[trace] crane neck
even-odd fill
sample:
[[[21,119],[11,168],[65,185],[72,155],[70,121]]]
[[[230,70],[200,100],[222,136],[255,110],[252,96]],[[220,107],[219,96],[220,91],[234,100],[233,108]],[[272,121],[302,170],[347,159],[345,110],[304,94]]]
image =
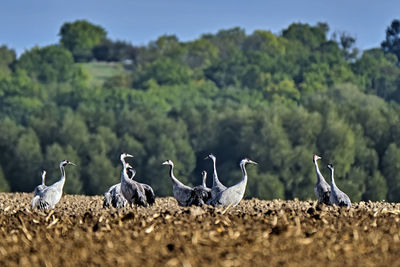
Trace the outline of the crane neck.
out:
[[[216,166],[216,159],[214,158],[212,158],[213,164],[213,187],[220,183],[218,178]]]
[[[129,177],[132,181],[134,177],[135,177],[136,173],[137,172],[133,169],[129,171],[131,171],[131,176]]]
[[[173,171],[174,167],[174,165],[170,165],[170,177],[173,183],[173,184],[177,185],[184,186],[174,175]]]
[[[125,168],[126,164],[124,157],[121,157],[120,159],[123,166],[124,166]]]
[[[335,186],[336,188],[336,186],[334,178],[334,169],[332,169],[334,168],[330,169],[331,173],[331,183],[332,187]]]
[[[62,188],[65,182],[66,176],[66,174],[65,169],[63,165],[60,165],[61,177],[58,183],[62,184],[61,185]]]
[[[322,175],[319,169],[318,165],[317,160],[314,160],[315,167],[317,179],[318,183],[319,182],[321,181],[323,176]]]
[[[42,185],[45,185],[45,176],[42,176]]]
[[[240,165],[242,172],[242,181],[239,183],[243,183],[247,184],[247,172],[245,167],[246,163],[241,163]]]
[[[127,167],[127,166],[126,162],[122,159],[121,158],[122,165],[123,163],[123,168],[121,174],[121,182],[128,182],[129,178]]]
[[[207,176],[205,175],[203,175],[203,178],[202,185],[205,189],[207,187],[206,184],[206,180]]]

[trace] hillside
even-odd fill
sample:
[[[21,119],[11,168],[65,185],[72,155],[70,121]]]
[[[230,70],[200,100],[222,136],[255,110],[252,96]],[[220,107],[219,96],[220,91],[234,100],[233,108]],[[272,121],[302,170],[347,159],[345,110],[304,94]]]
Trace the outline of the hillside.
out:
[[[237,183],[243,177],[238,163],[246,156],[260,164],[248,167],[247,198],[256,197],[260,199],[314,199],[313,189],[316,179],[312,158],[315,153],[322,157],[319,167],[326,180],[330,180],[327,164],[334,163],[337,186],[349,195],[352,201],[400,201],[400,146],[400,71],[396,44],[388,41],[400,39],[390,24],[382,46],[364,51],[357,50],[355,38],[346,34],[333,36],[326,23],[309,24],[293,23],[277,34],[261,28],[249,34],[239,27],[221,30],[214,34],[205,34],[194,40],[183,42],[173,35],[164,35],[146,45],[139,46],[108,38],[106,29],[84,20],[63,24],[59,43],[25,51],[18,59],[12,49],[3,44],[0,51],[0,112],[0,191],[31,192],[40,181],[40,170],[47,170],[48,185],[59,179],[59,161],[66,159],[78,165],[66,167],[67,177],[64,189],[66,193],[102,194],[112,185],[119,182],[121,168],[120,153],[126,152],[135,156],[130,163],[137,171],[137,180],[151,185],[158,196],[170,196],[171,190],[168,169],[160,164],[169,158],[175,165],[175,174],[185,185],[200,185],[202,169],[207,171],[209,187],[213,173],[212,162],[203,158],[210,153],[216,154],[218,172],[221,182],[228,186]],[[121,62],[131,62],[130,68],[124,68]]]

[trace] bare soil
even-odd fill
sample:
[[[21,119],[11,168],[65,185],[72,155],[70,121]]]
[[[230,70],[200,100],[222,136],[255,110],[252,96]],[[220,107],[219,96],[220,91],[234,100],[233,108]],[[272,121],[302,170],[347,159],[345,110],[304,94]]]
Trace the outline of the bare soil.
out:
[[[325,206],[317,207],[314,201],[285,201],[279,200],[267,201],[255,199],[242,201],[238,206],[225,209],[218,209],[207,206],[202,208],[196,207],[185,208],[179,207],[173,198],[158,198],[155,205],[147,208],[102,209],[102,196],[65,195],[53,211],[31,211],[28,205],[33,194],[21,193],[0,193],[0,266],[12,266],[16,265],[35,266],[188,266],[324,266],[400,266],[400,204],[380,202],[356,203],[349,209]]]

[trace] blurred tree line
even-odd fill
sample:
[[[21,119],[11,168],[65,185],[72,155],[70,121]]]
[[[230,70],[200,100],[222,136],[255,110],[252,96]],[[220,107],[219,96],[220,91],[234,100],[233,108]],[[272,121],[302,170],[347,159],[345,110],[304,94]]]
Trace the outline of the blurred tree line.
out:
[[[122,151],[134,154],[133,164],[137,170],[137,180],[151,184],[159,196],[171,194],[171,185],[166,167],[160,164],[167,159],[174,160],[176,167],[176,176],[183,182],[190,185],[200,184],[202,169],[209,171],[208,185],[211,185],[212,163],[203,159],[209,153],[215,153],[220,179],[225,185],[232,185],[241,179],[238,163],[244,156],[259,162],[258,167],[248,169],[249,176],[247,196],[266,199],[279,198],[313,198],[313,187],[316,179],[312,158],[313,153],[321,155],[320,169],[329,182],[328,161],[336,166],[337,183],[354,201],[375,200],[400,201],[400,116],[399,21],[395,19],[386,32],[387,36],[381,47],[359,52],[355,45],[355,38],[345,33],[337,33],[328,38],[329,26],[323,22],[313,25],[294,23],[277,35],[262,29],[249,34],[240,28],[221,30],[215,34],[205,34],[193,41],[180,42],[176,36],[162,36],[145,46],[134,46],[130,43],[108,39],[106,29],[84,20],[64,24],[60,31],[60,43],[44,47],[35,47],[25,52],[18,58],[13,50],[4,45],[0,49],[0,189],[4,191],[31,191],[40,181],[40,170],[47,169],[49,184],[59,178],[58,164],[63,158],[75,162],[78,167],[67,167],[66,193],[102,194],[110,185],[119,182],[121,167],[119,156]],[[107,79],[102,86],[93,86],[88,82],[90,75],[79,62],[93,61],[128,61],[130,65],[128,71]]]

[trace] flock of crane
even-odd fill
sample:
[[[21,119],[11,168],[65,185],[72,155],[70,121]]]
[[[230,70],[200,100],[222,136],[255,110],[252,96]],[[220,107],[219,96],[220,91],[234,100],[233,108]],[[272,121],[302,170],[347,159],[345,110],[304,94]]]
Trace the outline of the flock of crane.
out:
[[[205,158],[213,160],[213,177],[212,188],[206,186],[207,171],[202,171],[202,184],[194,187],[190,187],[185,185],[176,178],[174,174],[174,163],[170,160],[163,162],[162,165],[170,165],[169,173],[172,183],[174,197],[180,206],[201,206],[205,204],[215,206],[220,206],[224,207],[235,206],[243,199],[247,183],[247,179],[246,164],[258,164],[250,159],[245,158],[239,163],[242,173],[242,177],[241,181],[230,187],[224,186],[220,181],[217,174],[216,163],[216,158],[212,153]],[[112,186],[105,192],[103,207],[106,208],[110,207],[119,208],[136,205],[145,207],[155,203],[155,195],[153,189],[148,185],[134,180],[136,172],[133,168],[125,159],[134,157],[126,153],[122,153],[120,157],[122,164],[122,170],[119,183]],[[34,189],[34,195],[31,201],[31,205],[32,209],[54,209],[55,205],[59,202],[62,196],[64,183],[66,178],[65,165],[76,165],[68,160],[60,161],[61,179],[50,186],[45,186],[45,181],[46,171],[42,171],[42,183]],[[351,206],[351,202],[348,196],[337,187],[334,180],[334,168],[332,164],[328,164],[331,174],[331,186],[326,182],[319,169],[317,161],[322,158],[314,154],[313,159],[315,167],[317,179],[314,189],[315,194],[319,204],[335,205],[349,207]]]

